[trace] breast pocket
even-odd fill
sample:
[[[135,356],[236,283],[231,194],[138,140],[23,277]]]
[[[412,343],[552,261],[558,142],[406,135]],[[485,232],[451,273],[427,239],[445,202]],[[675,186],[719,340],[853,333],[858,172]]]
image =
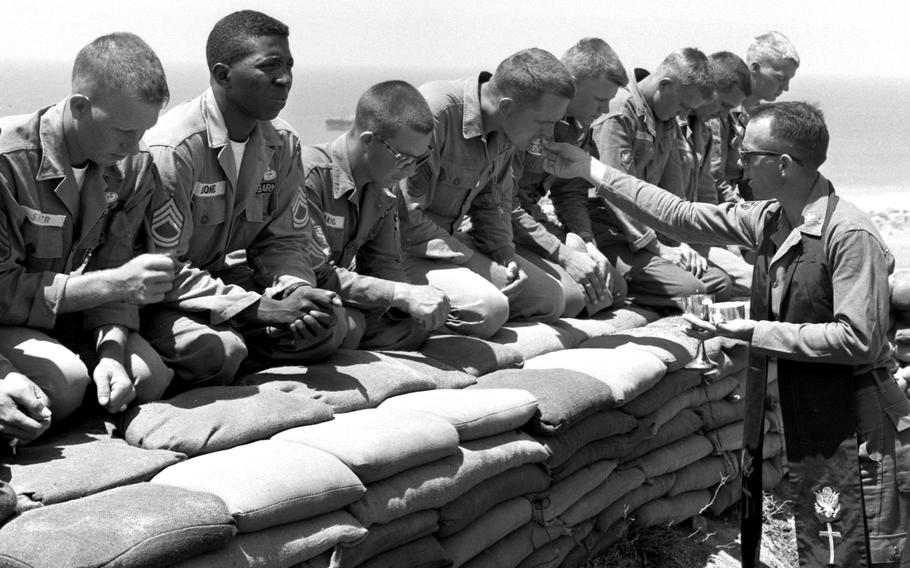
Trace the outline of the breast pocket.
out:
[[[22,229],[25,242],[25,251],[30,256],[39,259],[57,259],[63,257],[63,227],[45,226],[39,226],[27,221]]]
[[[262,194],[256,196],[248,202],[245,213],[246,221],[252,223],[267,223],[271,216],[269,212],[270,194]]]
[[[194,224],[197,228],[202,227],[202,228],[217,225],[224,223],[226,216],[226,200],[224,196],[196,197],[192,203]]]
[[[437,183],[436,191],[431,209],[434,213],[450,216],[454,216],[460,214],[465,201],[477,187],[479,177],[473,168],[450,163],[443,163]]]
[[[633,157],[635,165],[640,165],[649,162],[655,154],[656,150],[656,145],[653,139],[649,136],[645,137],[645,136],[640,137],[636,136],[633,148]]]

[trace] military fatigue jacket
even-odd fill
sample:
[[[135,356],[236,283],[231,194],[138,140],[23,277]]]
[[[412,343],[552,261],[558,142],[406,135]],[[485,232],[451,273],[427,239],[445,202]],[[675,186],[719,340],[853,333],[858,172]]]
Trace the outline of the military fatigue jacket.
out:
[[[298,136],[283,120],[261,121],[249,137],[238,174],[224,119],[212,91],[203,94],[170,110],[145,136],[160,173],[165,192],[156,200],[151,223],[154,240],[159,249],[173,252],[192,266],[193,270],[184,273],[166,299],[185,311],[210,311],[212,323],[220,323],[232,317],[258,300],[259,294],[224,284],[212,276],[227,266],[230,253],[244,252],[258,284],[272,296],[295,282],[315,283],[307,254],[312,245],[307,202],[300,165]]]
[[[650,74],[642,69],[635,69],[635,79],[626,87],[622,88],[610,102],[610,111],[595,121],[592,127],[594,139],[602,162],[652,184],[657,185],[679,196],[683,196],[683,186],[678,153],[678,132],[675,118],[663,121],[657,119],[650,105],[639,90],[638,83]],[[657,237],[652,229],[611,207],[616,217],[615,224],[625,235],[632,250],[638,250],[650,244]]]
[[[511,258],[514,254],[511,218],[514,176],[520,176],[521,160],[516,160],[513,146],[503,133],[495,131],[485,135],[480,103],[480,85],[490,79],[491,74],[485,72],[472,79],[432,82],[421,86],[420,91],[427,100],[436,122],[430,158],[412,175],[401,183],[408,210],[407,219],[402,228],[403,249],[409,254],[459,263],[467,262],[474,251],[451,235],[461,228],[466,216],[470,222],[470,233],[479,250],[494,257]]]
[[[372,182],[359,189],[354,182],[349,157],[347,134],[343,134],[332,143],[303,147],[302,156],[305,184],[310,202],[310,215],[317,245],[321,245],[319,263],[315,266],[319,287],[337,290],[346,303],[363,307],[390,307],[396,282],[408,282],[401,263],[399,223],[404,204],[397,187],[383,188]]]
[[[67,100],[56,105],[44,108],[31,115],[12,116],[0,119],[0,271],[0,324],[50,329],[54,327],[67,280],[73,275],[88,271],[120,266],[143,250],[145,245],[143,226],[149,202],[160,183],[150,155],[145,148],[112,166],[102,167],[90,162],[80,190],[72,170],[63,131],[63,115]],[[121,325],[134,330],[138,328],[138,308],[134,304],[112,303],[83,312],[86,329],[92,329],[105,325]]]
[[[549,193],[558,219],[567,232],[574,232],[587,242],[593,242],[594,238],[587,206],[589,183],[581,178],[570,180],[561,179],[545,172],[543,168],[543,158],[524,152],[522,173],[515,196],[516,202],[513,212],[513,230],[515,242],[543,255],[552,256],[562,242],[540,224],[549,221],[539,205],[540,199]],[[554,141],[572,144],[584,149],[595,157],[599,157],[589,128],[585,128],[572,117],[558,122],[554,131]]]

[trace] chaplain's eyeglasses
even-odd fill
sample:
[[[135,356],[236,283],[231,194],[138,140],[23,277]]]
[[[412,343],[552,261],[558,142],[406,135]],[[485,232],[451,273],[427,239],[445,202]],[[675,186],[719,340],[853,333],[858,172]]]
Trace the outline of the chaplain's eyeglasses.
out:
[[[408,154],[399,152],[392,147],[386,140],[376,133],[372,135],[381,142],[395,159],[394,166],[398,169],[404,169],[412,165],[416,167],[420,166],[428,160],[432,151],[428,151],[424,154],[420,156],[415,156]]]
[[[744,163],[750,160],[755,156],[774,156],[779,157],[784,155],[788,156],[796,163],[801,166],[803,165],[803,161],[801,159],[790,154],[772,151],[756,150],[740,150],[740,156]]]

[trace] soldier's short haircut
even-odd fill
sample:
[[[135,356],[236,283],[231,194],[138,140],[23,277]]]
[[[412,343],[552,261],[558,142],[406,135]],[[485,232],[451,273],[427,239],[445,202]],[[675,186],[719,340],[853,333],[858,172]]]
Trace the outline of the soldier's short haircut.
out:
[[[209,71],[216,64],[221,63],[230,66],[250,54],[253,50],[253,43],[257,38],[274,36],[288,37],[289,33],[288,26],[274,18],[260,12],[252,10],[241,10],[230,14],[218,21],[209,34],[206,45],[206,58]]]
[[[392,138],[401,131],[408,129],[424,134],[432,133],[434,126],[434,119],[426,100],[414,86],[402,80],[390,80],[373,85],[362,94],[356,106],[354,126],[359,132],[370,131],[376,133],[385,138]]]
[[[595,79],[603,77],[620,86],[628,85],[628,75],[618,56],[608,43],[599,38],[584,38],[568,49],[562,57],[561,61],[577,81],[588,79]]]
[[[164,70],[158,57],[148,44],[136,35],[128,32],[118,32],[98,37],[79,51],[75,60],[72,73],[72,89],[74,93],[87,94],[98,94],[116,90],[126,93],[146,103],[162,106],[166,104],[170,96]]]
[[[738,87],[744,95],[749,96],[752,92],[750,71],[744,61],[734,53],[727,51],[719,51],[711,54],[708,58],[710,72],[715,82],[715,90],[720,93],[728,93]]]
[[[765,118],[770,118],[770,135],[777,146],[774,150],[787,152],[804,163],[808,167],[817,168],[825,161],[829,142],[829,134],[822,111],[813,104],[800,101],[784,101],[786,102],[766,103],[758,105],[750,115],[750,123]]]
[[[673,79],[681,86],[695,87],[703,97],[710,98],[714,91],[714,81],[709,70],[708,60],[704,53],[696,48],[689,47],[677,50],[669,54],[657,68],[656,73]]]
[[[794,45],[784,34],[773,30],[757,36],[747,50],[747,56],[746,60],[749,64],[756,62],[767,64],[778,65],[786,61],[789,61],[798,68],[800,64],[799,56]]]
[[[502,96],[511,98],[519,105],[534,105],[547,93],[568,99],[574,98],[575,90],[572,75],[556,57],[547,51],[537,48],[531,48],[517,52],[500,63],[493,75],[491,82]]]

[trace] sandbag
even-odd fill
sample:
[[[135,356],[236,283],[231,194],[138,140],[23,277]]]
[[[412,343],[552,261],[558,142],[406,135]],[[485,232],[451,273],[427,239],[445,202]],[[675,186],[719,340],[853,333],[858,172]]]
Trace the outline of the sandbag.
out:
[[[182,453],[190,457],[231,448],[266,438],[280,431],[299,426],[326,421],[332,418],[332,409],[319,401],[305,399],[266,387],[250,386],[220,386],[193,389],[168,400],[144,403],[127,410],[123,417],[124,438],[132,445],[147,449],[162,449]]]
[[[526,424],[537,411],[538,403],[532,394],[523,389],[510,389],[458,390],[438,390],[412,393],[387,399],[379,408],[391,416],[408,416],[409,412],[416,411],[422,414],[426,413],[444,420],[454,426],[461,442],[491,436],[519,428]]]
[[[364,538],[368,532],[352,517],[344,511],[334,511],[323,515],[246,534],[240,534],[225,547],[177,564],[172,568],[201,568],[241,566],[248,568],[270,568],[276,566],[295,566],[328,551],[327,556],[331,559],[331,552],[337,545],[355,543]]]
[[[660,447],[630,462],[643,471],[648,479],[652,479],[667,473],[674,472],[711,454],[713,449],[711,442],[703,436],[698,434],[692,434],[681,440]]]
[[[222,501],[212,494],[147,483],[138,483],[133,485],[115,488],[79,499],[34,509],[10,520],[0,531],[0,565],[7,566],[41,568],[59,568],[65,566],[124,568],[167,566],[199,554],[226,546],[236,533],[233,519]]]
[[[508,369],[491,373],[477,379],[477,384],[468,389],[510,388],[521,388],[531,393],[538,402],[538,412],[526,426],[529,431],[544,435],[554,435],[577,423],[581,420],[599,411],[614,406],[614,400],[609,386],[589,375],[565,369]]]
[[[463,529],[481,515],[497,504],[515,497],[543,492],[550,486],[550,479],[546,472],[537,464],[527,464],[504,472],[477,485],[451,502],[442,506],[439,510],[439,524],[438,537],[449,536]]]
[[[381,350],[377,353],[388,356],[398,363],[402,364],[422,377],[431,381],[440,389],[456,389],[465,388],[476,383],[476,378],[463,371],[416,351],[389,351]]]
[[[507,322],[489,341],[510,347],[519,352],[524,360],[546,353],[575,347],[583,340],[587,338],[585,334],[567,327],[557,327],[538,322]]]
[[[398,474],[369,485],[368,490],[358,501],[349,506],[349,510],[366,528],[375,523],[386,523],[403,516],[417,511],[440,507],[451,502],[478,484],[507,470],[529,463],[539,463],[546,460],[547,453],[544,447],[524,432],[512,432],[462,443],[457,454]]]
[[[549,488],[546,492],[534,495],[534,519],[544,525],[549,525],[560,515],[590,492],[605,483],[616,467],[617,462],[608,460],[604,460],[581,469],[570,476]]]
[[[596,527],[600,530],[606,530],[616,522],[622,520],[634,519],[634,512],[644,504],[655,500],[664,496],[675,482],[675,474],[669,473],[655,478],[646,483],[642,484],[614,501],[611,505],[598,514],[596,520]]]
[[[335,456],[358,476],[363,483],[370,483],[409,469],[455,454],[458,450],[458,435],[454,427],[446,421],[431,415],[413,416],[397,415],[375,409],[365,409],[337,415],[332,421],[290,429],[272,436],[273,440],[292,442],[320,449]]]
[[[436,382],[426,375],[422,375],[392,357],[377,352],[354,350],[339,350],[327,360],[305,366],[286,366],[270,368],[238,378],[236,383],[248,385],[264,385],[277,382],[277,388],[303,398],[316,400],[324,403],[338,413],[376,407],[387,398],[411,392],[436,389]]]
[[[240,532],[256,532],[269,527],[301,520],[337,510],[358,499],[366,491],[359,479],[337,458],[321,450],[298,444],[271,440],[263,440],[228,450],[196,457],[166,469],[152,479],[153,484],[166,485],[207,492],[217,495],[224,501],[234,518]]]
[[[666,367],[657,357],[649,353],[627,349],[572,349],[563,351],[550,353],[526,361],[525,367],[530,369],[563,368],[578,371],[592,376],[604,382],[610,386],[616,405],[620,406],[632,400],[655,385],[664,375]]]
[[[478,338],[454,334],[438,334],[429,337],[418,351],[427,356],[440,361],[454,368],[476,377],[501,369],[521,367],[524,360],[520,352],[511,347]]]
[[[561,522],[567,526],[575,526],[595,517],[618,501],[636,490],[645,483],[645,475],[637,469],[615,470],[603,483],[567,509],[559,518]],[[652,483],[663,483],[664,479],[660,478]],[[672,485],[672,479],[668,479],[669,483],[664,491]]]
[[[355,568],[365,561],[384,552],[435,533],[438,528],[438,513],[433,510],[424,510],[397,519],[389,523],[372,525],[363,539],[352,543],[344,544],[336,553],[336,562],[337,568]]]
[[[143,449],[132,446],[122,439],[114,436],[115,426],[109,419],[95,415],[58,433],[52,432],[29,444],[20,446],[15,456],[6,456],[0,468],[0,475],[16,490],[13,494],[14,508],[20,512],[42,505],[49,505],[83,497],[117,487],[148,480],[160,471],[186,458],[185,454],[168,450]],[[16,492],[19,496],[18,506],[15,497]]]
[[[634,418],[619,410],[604,410],[588,417],[570,428],[561,432],[555,436],[541,436],[537,438],[545,447],[549,456],[547,463],[550,468],[556,468],[569,459],[578,449],[595,440],[631,432],[637,424]]]
[[[702,510],[710,504],[713,496],[710,490],[697,490],[670,497],[661,498],[644,504],[635,511],[635,524],[645,527],[662,526],[668,526],[682,522],[701,513]]]
[[[446,551],[447,555],[453,562],[453,568],[458,568],[482,551],[531,520],[532,508],[529,500],[523,497],[517,497],[497,505],[461,531],[450,536],[438,539],[440,544]]]

